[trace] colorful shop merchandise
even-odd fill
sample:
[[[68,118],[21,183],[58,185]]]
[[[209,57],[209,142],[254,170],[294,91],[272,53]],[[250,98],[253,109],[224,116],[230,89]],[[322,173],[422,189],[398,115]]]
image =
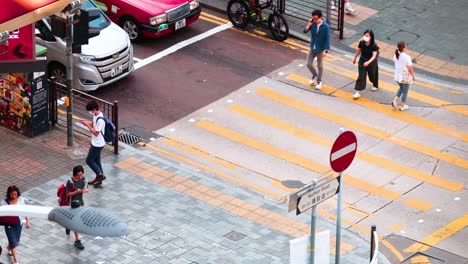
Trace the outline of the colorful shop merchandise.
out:
[[[0,124],[27,136],[31,137],[48,129],[48,106],[47,83],[45,74],[31,73],[0,73]]]

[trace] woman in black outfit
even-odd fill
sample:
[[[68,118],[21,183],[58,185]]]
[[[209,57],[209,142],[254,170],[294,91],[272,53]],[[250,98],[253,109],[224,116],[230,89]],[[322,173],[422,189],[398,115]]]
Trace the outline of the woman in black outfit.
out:
[[[355,88],[355,92],[352,98],[356,99],[361,96],[360,91],[363,91],[366,87],[367,80],[366,75],[368,75],[369,79],[373,84],[372,91],[378,91],[378,63],[377,59],[379,50],[379,48],[375,42],[374,38],[374,34],[372,30],[368,29],[364,33],[362,40],[360,41],[353,60],[354,65],[358,56],[360,55],[358,66],[358,77],[356,81]]]

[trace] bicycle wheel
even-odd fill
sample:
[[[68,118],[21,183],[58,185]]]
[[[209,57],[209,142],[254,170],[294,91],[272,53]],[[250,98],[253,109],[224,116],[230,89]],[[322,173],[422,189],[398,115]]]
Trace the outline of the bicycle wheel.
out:
[[[248,25],[250,17],[250,8],[248,4],[244,1],[242,0],[230,0],[227,7],[227,11],[228,17],[232,24],[237,27],[241,28],[245,28]]]
[[[285,19],[282,15],[276,12],[273,12],[269,17],[268,23],[269,27],[269,28],[274,38],[278,41],[283,41],[287,39],[289,35],[289,27],[286,20]]]

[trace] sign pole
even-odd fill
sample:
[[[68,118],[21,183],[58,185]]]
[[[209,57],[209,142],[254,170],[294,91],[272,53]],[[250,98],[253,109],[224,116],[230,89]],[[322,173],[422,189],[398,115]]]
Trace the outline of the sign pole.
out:
[[[339,264],[340,262],[340,255],[341,235],[341,221],[342,201],[342,189],[338,192],[337,207],[337,214],[336,233],[335,260],[335,264]],[[339,183],[340,189],[342,186],[342,172],[339,172]],[[340,136],[344,131],[344,128],[340,128],[339,131]]]
[[[311,221],[311,226],[310,245],[310,264],[314,264],[315,258],[315,244],[316,224],[316,206],[315,204],[312,208]],[[313,180],[312,189],[315,189],[317,186],[318,181],[315,177]]]
[[[67,106],[67,146],[73,146],[73,95],[72,91],[73,71],[73,56],[72,52],[73,34],[73,17],[68,16],[67,20],[66,35],[66,77],[66,83],[68,103]]]

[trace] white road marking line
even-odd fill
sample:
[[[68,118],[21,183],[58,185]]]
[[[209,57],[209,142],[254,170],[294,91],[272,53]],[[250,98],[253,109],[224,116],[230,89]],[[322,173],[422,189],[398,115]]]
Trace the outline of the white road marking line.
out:
[[[137,62],[139,62],[143,59],[141,59],[134,57],[133,56],[133,60]]]
[[[356,143],[353,143],[333,153],[332,153],[331,157],[331,161],[333,161],[346,155],[356,150]]]
[[[162,58],[168,55],[177,51],[178,50],[194,43],[201,40],[232,27],[232,25],[230,22],[223,25],[221,25],[212,29],[201,34],[191,38],[178,43],[160,52],[142,60],[135,64],[135,70],[136,70],[144,66]]]

